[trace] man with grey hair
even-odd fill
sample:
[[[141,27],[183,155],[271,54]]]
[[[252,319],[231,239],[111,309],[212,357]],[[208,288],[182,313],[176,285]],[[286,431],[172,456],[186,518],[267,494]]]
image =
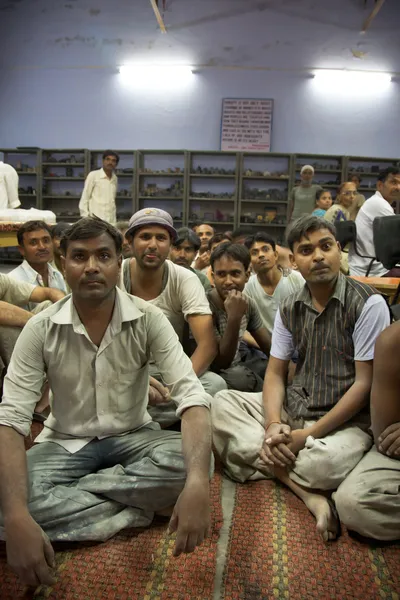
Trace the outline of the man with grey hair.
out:
[[[291,207],[292,212],[291,217],[293,220],[300,217],[305,214],[311,214],[316,206],[316,195],[318,191],[324,189],[319,185],[312,183],[314,175],[314,167],[310,165],[304,165],[300,172],[300,176],[301,180],[300,185],[298,185],[292,189],[290,197]]]
[[[306,281],[304,287],[283,300],[276,315],[269,361],[265,378],[263,393],[255,394],[231,391],[220,392],[214,399],[212,410],[215,449],[230,476],[237,481],[275,477],[290,488],[306,505],[317,521],[317,530],[325,541],[335,539],[339,532],[339,523],[331,495],[338,487],[371,447],[372,439],[368,431],[370,422],[368,403],[371,387],[375,340],[389,324],[389,311],[383,298],[374,288],[345,277],[340,271],[340,246],[336,240],[334,225],[312,215],[295,220],[287,233],[288,243],[299,271]],[[292,357],[296,358],[296,371],[292,384],[287,388],[288,365]]]

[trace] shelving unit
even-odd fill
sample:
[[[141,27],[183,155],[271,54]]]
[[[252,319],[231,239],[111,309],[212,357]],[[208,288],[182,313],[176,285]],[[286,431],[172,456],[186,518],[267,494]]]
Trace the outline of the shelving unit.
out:
[[[117,220],[129,220],[135,210],[135,152],[132,150],[113,150],[118,154],[120,158],[116,172],[118,179],[118,185],[116,201]],[[89,150],[89,158],[90,170],[96,170],[102,168],[102,156],[105,150]]]
[[[88,150],[80,148],[76,149],[42,149],[41,176],[41,194],[39,202],[40,208],[46,210],[50,210],[56,213],[58,220],[72,222],[80,218],[78,206],[84,184],[85,179],[89,170]]]
[[[289,197],[294,175],[293,170],[293,158],[290,154],[274,153],[263,154],[257,153],[243,153],[240,158],[240,177],[238,211],[238,223],[241,228],[247,229],[264,227],[268,231],[280,241],[288,221]]]
[[[235,228],[237,220],[237,208],[240,167],[239,155],[234,152],[193,151],[188,153],[188,186],[189,190],[188,203],[188,225],[192,226],[198,221],[204,220],[211,225],[218,231],[230,230]]]
[[[121,156],[118,168],[117,219],[126,220],[138,209],[154,206],[162,208],[173,216],[176,227],[192,225],[199,220],[207,221],[220,231],[231,230],[240,227],[250,231],[265,228],[278,240],[282,239],[290,211],[290,191],[300,180],[300,169],[305,164],[311,164],[315,170],[314,182],[334,191],[355,172],[363,179],[359,191],[368,198],[375,192],[378,171],[383,168],[400,164],[400,158],[380,158],[353,156],[303,154],[170,150],[115,150]],[[79,218],[78,204],[88,172],[101,167],[103,150],[17,148],[0,150],[4,155],[4,161],[13,165],[20,177],[19,194],[23,209],[32,207],[53,210],[60,221],[73,221]],[[396,212],[400,214],[400,202],[396,203]]]
[[[13,166],[16,170],[19,176],[19,189],[18,193],[22,209],[38,208],[40,200],[40,190],[41,186],[40,179],[41,150],[34,148],[21,148],[14,149],[0,149],[4,156],[4,162]]]
[[[187,223],[186,201],[187,193],[187,152],[183,150],[138,150],[136,154],[136,180],[135,184],[136,196],[135,210],[152,207],[163,209],[170,213],[173,218],[175,227],[181,227]]]

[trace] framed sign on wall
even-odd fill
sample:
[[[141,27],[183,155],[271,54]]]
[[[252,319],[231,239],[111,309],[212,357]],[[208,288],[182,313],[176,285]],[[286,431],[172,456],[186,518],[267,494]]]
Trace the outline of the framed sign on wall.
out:
[[[236,151],[269,152],[271,149],[271,136],[273,107],[274,101],[270,99],[224,98],[222,102],[221,141],[221,151]]]

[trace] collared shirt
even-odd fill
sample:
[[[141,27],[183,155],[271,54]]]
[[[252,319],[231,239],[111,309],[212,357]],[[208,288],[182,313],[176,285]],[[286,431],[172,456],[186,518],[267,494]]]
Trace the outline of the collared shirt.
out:
[[[28,304],[31,295],[36,286],[34,285],[16,280],[8,275],[2,274],[0,272],[0,300],[21,307]]]
[[[383,298],[371,286],[363,284],[339,274],[334,292],[324,310],[320,313],[314,308],[308,286],[284,300],[276,317],[272,340],[271,355],[281,360],[290,360],[295,351],[298,356],[296,372],[292,385],[287,390],[286,409],[289,415],[294,418],[316,419],[327,413],[342,397],[355,381],[355,361],[373,360],[375,343],[378,336],[390,323],[389,310]]]
[[[83,217],[92,216],[96,216],[114,225],[116,224],[116,198],[118,182],[117,176],[113,173],[110,180],[103,169],[104,168],[90,172],[86,179],[84,189],[79,204],[80,215]]]
[[[43,277],[34,269],[30,265],[25,259],[20,265],[9,273],[9,276],[19,281],[27,282],[35,286],[39,286],[44,287]],[[67,293],[67,289],[66,284],[61,273],[57,270],[48,262],[48,287],[55,288]],[[22,307],[27,310],[32,311],[36,307],[36,303],[29,303],[25,306]]]
[[[0,209],[16,208],[21,205],[18,195],[19,176],[15,169],[10,165],[1,161],[0,162]]]
[[[41,395],[42,385],[46,376],[50,384],[50,400],[51,412],[36,442],[54,441],[71,452],[76,452],[92,440],[125,434],[141,427],[152,420],[147,412],[149,381],[149,360],[151,354],[177,408],[177,416],[192,406],[210,407],[211,398],[205,391],[194,373],[190,359],[185,354],[171,325],[159,309],[144,301],[117,289],[113,315],[99,347],[92,342],[76,311],[71,296],[64,298],[29,321],[20,334],[5,378],[3,400],[0,404],[0,425],[10,426],[24,436],[29,434],[33,411]]]
[[[264,327],[256,303],[249,297],[244,294],[248,303],[248,307],[241,320],[239,330],[236,353],[230,366],[235,366],[241,362],[241,357],[239,351],[239,346],[245,332],[247,331],[251,334]],[[213,315],[214,331],[217,339],[220,340],[224,335],[226,331],[228,323],[228,316],[226,312],[216,304],[213,297],[217,292],[214,290],[210,290],[207,295]]]
[[[358,254],[368,257],[375,257],[375,249],[373,235],[373,222],[375,218],[383,216],[390,216],[394,215],[394,210],[390,204],[384,198],[378,190],[374,195],[367,199],[360,209],[356,218],[357,237],[356,246]],[[371,261],[371,258],[363,258],[355,253],[352,243],[349,252],[349,267],[351,275],[365,276],[366,272]],[[369,276],[374,277],[380,277],[389,271],[379,262],[373,261]]]

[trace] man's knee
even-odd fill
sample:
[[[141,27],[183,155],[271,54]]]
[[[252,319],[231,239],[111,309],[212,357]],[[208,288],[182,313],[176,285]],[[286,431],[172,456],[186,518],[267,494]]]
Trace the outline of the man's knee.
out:
[[[205,391],[212,396],[214,396],[219,392],[227,389],[227,385],[223,378],[217,374],[210,371],[206,371],[199,379],[202,384]]]

